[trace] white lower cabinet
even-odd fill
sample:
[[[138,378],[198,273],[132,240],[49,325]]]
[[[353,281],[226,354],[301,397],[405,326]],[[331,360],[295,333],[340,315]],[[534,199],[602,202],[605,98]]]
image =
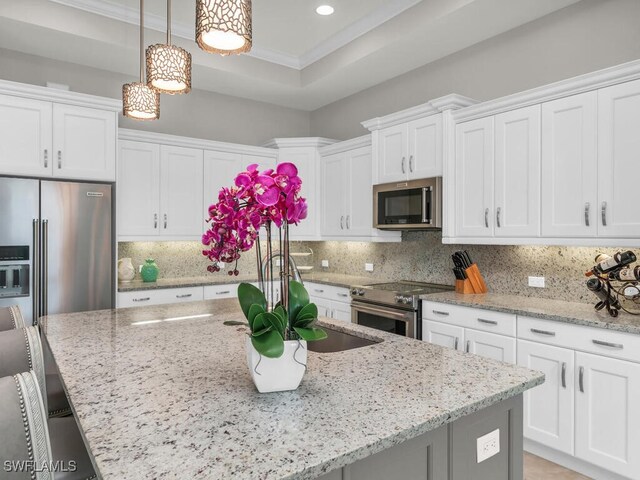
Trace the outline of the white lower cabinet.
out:
[[[237,294],[238,284],[226,284],[224,285],[210,285],[204,287],[204,299],[207,300],[229,298],[237,298]]]
[[[518,340],[518,365],[534,370],[540,371],[545,374],[545,382],[541,385],[524,393],[524,436],[528,438],[570,455],[574,455],[574,350],[522,340]]]
[[[427,320],[423,320],[423,340],[432,343],[445,347],[452,348],[459,350],[463,350],[465,329],[458,326]]]
[[[576,379],[577,385],[575,406],[576,410],[575,453],[577,457],[611,471],[635,479],[640,479],[640,364],[580,352],[576,352]]]
[[[183,288],[178,288],[156,289],[128,292],[119,292],[117,295],[117,304],[118,308],[133,307],[178,303],[203,300],[203,287],[187,287]]]
[[[305,282],[305,286],[309,294],[311,302],[316,304],[318,308],[318,315],[347,322],[351,322],[351,302],[348,288],[340,287],[309,282]]]
[[[502,335],[495,334],[471,329],[465,329],[465,345],[466,351],[486,358],[490,358],[507,363],[516,364],[516,339]]]

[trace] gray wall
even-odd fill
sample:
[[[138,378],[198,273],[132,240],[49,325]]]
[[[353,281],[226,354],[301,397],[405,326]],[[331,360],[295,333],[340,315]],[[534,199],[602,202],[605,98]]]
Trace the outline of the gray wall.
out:
[[[338,101],[312,112],[310,129],[313,135],[339,139],[349,139],[368,132],[360,125],[361,121],[407,108],[450,93],[458,93],[480,100],[488,100],[603,68],[640,58],[640,0],[584,0],[583,1],[530,23],[468,48],[455,54]]]
[[[120,127],[252,145],[259,145],[274,137],[309,136],[309,113],[265,103],[199,90],[194,90],[187,95],[161,95],[161,120],[150,122],[139,122],[119,116]],[[0,48],[0,79],[45,86],[47,81],[70,85],[72,91],[120,99],[122,84],[137,80],[128,76],[76,64],[56,61]]]

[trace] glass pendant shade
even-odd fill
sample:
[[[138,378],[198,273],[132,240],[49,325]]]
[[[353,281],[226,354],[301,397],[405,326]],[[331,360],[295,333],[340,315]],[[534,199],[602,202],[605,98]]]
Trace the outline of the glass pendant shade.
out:
[[[127,117],[139,120],[152,120],[160,118],[160,100],[159,93],[145,84],[140,82],[135,82],[123,85],[122,91],[123,99],[123,114]]]
[[[148,85],[161,93],[170,94],[175,94],[188,93],[191,89],[191,54],[182,48],[171,44],[156,44],[148,47],[146,51],[146,69]]]
[[[244,53],[250,51],[252,44],[252,11],[251,0],[196,0],[196,41],[203,51],[225,55]]]

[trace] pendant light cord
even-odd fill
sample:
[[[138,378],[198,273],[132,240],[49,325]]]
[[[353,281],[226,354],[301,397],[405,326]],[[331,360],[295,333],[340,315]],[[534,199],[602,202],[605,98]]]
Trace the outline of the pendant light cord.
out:
[[[144,47],[144,21],[143,23],[144,16],[143,12],[144,8],[144,0],[140,0],[140,60],[140,83],[144,83],[144,66],[145,62]]]
[[[167,0],[167,45],[171,45],[171,0]]]

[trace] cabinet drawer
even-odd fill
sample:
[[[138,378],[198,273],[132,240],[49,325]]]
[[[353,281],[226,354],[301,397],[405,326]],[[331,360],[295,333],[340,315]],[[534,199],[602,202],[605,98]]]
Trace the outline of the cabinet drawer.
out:
[[[626,333],[591,327],[521,316],[518,316],[518,338],[525,339],[597,354],[636,362],[640,362],[640,335]]]
[[[215,299],[232,298],[237,298],[237,294],[238,284],[224,284],[220,285],[212,285],[204,287],[204,299],[207,300]]]
[[[423,319],[439,321],[477,330],[515,337],[516,333],[516,315],[482,309],[459,306],[427,301],[423,301],[423,311],[422,315]]]
[[[160,296],[160,303],[164,304],[173,303],[178,303],[203,300],[203,287],[187,287],[183,288],[178,288],[157,290]]]
[[[348,288],[334,286],[307,282],[305,286],[310,296],[322,298],[329,300],[350,303],[351,301]]]
[[[144,291],[122,292],[117,293],[117,304],[118,308],[133,307],[155,305],[162,303],[161,299],[161,295],[158,294],[159,290],[142,290]]]

